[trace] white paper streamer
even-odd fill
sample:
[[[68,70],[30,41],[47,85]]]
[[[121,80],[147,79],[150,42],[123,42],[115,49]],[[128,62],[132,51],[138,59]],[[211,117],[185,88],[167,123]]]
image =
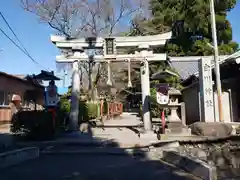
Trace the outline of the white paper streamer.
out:
[[[128,59],[128,88],[131,88],[132,87],[131,76],[131,59]]]
[[[111,71],[110,62],[112,61],[108,60],[108,76],[107,85],[112,86],[111,75]]]

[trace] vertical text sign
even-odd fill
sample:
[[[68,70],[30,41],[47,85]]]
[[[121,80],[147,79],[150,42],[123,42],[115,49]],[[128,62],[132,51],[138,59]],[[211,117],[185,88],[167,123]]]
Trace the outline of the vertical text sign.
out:
[[[213,91],[212,74],[211,59],[209,58],[201,58],[199,64],[199,73],[200,87],[201,105],[201,121],[206,122],[214,122],[214,108]]]

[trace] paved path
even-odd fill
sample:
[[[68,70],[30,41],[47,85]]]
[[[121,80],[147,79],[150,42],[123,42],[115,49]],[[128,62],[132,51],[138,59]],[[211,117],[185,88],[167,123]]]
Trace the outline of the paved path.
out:
[[[194,180],[197,179],[177,168],[170,166],[159,160],[155,161],[149,159],[145,157],[132,157],[126,153],[123,155],[95,154],[93,146],[90,152],[94,152],[92,154],[61,154],[42,154],[39,158],[11,168],[5,169],[0,171],[0,180],[13,180],[17,179],[32,180],[59,180],[63,179],[86,180],[123,180],[127,179],[150,180],[160,179],[181,180]],[[100,128],[93,128],[89,134],[83,135],[79,133],[74,134],[74,133],[64,137],[58,140],[86,142],[93,141],[100,141],[97,139],[103,139],[104,137],[109,140],[113,139],[120,144],[134,144],[143,143],[141,144],[149,143],[150,139],[144,140],[139,138],[135,132],[127,128],[108,128],[104,129]],[[133,115],[124,113],[122,119],[105,121],[105,124],[112,125],[137,125],[140,121]],[[87,147],[75,146],[69,146],[63,144],[63,145],[52,149],[56,151],[59,149],[66,149],[70,150],[83,149],[87,150]],[[118,148],[119,150],[124,152],[124,149]],[[44,147],[51,149],[51,145],[50,147]]]
[[[104,123],[104,125],[109,126],[124,126],[122,125],[129,126],[136,126],[140,124],[142,124],[142,122],[138,116],[137,118],[137,114],[133,113],[129,113],[125,112],[120,116],[122,117],[114,119],[109,120],[105,120]]]
[[[137,132],[141,129],[138,127],[142,123],[140,119],[136,114],[132,113],[123,113],[119,119],[108,120],[104,121],[103,126],[106,126],[102,128],[100,127],[91,129],[93,137],[98,138],[104,138],[113,140],[119,143],[119,146],[128,146],[141,145],[143,146],[148,144],[151,142],[158,142],[156,134],[153,134],[147,138],[139,138],[139,132]],[[133,126],[135,127],[130,127]]]
[[[150,180],[168,179],[171,180],[193,180],[197,179],[188,174],[185,173],[176,168],[167,165],[159,161],[142,160],[126,156],[95,155],[65,154],[58,155],[42,155],[39,159],[30,161],[20,165],[0,171],[0,180],[14,180],[18,179],[31,180],[59,180],[63,179],[86,180],[123,180],[127,179]]]

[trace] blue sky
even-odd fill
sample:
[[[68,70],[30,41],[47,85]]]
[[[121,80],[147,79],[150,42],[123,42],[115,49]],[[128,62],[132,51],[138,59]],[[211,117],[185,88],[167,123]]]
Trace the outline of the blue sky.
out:
[[[0,10],[8,21],[26,48],[35,59],[44,66],[52,70],[55,70],[55,58],[59,52],[55,47],[50,41],[50,36],[53,32],[46,24],[40,23],[34,15],[24,11],[20,6],[19,3],[20,0],[2,0]],[[38,73],[42,68],[34,63],[27,57],[18,49],[7,39],[0,33],[0,49],[4,49],[0,53],[0,63],[1,61],[0,71],[4,71],[8,73],[17,74]],[[229,20],[231,21],[233,28],[233,39],[239,43],[240,43],[240,25],[238,25],[240,8],[240,3],[238,3],[236,7],[229,15]],[[12,34],[4,23],[0,18],[0,27],[6,32],[10,35]]]

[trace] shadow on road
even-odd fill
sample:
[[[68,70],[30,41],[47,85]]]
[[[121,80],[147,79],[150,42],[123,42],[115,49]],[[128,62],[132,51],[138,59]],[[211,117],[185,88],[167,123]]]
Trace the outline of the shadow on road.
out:
[[[147,148],[143,149],[136,147],[129,149],[120,148],[118,142],[93,137],[91,128],[88,128],[88,131],[83,133],[79,132],[69,133],[64,134],[54,141],[50,142],[28,142],[23,145],[26,146],[38,146],[41,150],[40,156],[38,159],[32,160],[16,166],[0,170],[0,180],[13,180],[17,179],[32,180],[58,180],[63,179],[86,180],[123,180],[127,179],[150,180],[160,179],[185,180],[197,179],[181,171],[177,168],[165,163],[156,157],[150,157]],[[14,141],[10,135],[2,134],[0,136],[0,140],[5,139],[11,139],[9,142],[12,146],[20,143]]]

